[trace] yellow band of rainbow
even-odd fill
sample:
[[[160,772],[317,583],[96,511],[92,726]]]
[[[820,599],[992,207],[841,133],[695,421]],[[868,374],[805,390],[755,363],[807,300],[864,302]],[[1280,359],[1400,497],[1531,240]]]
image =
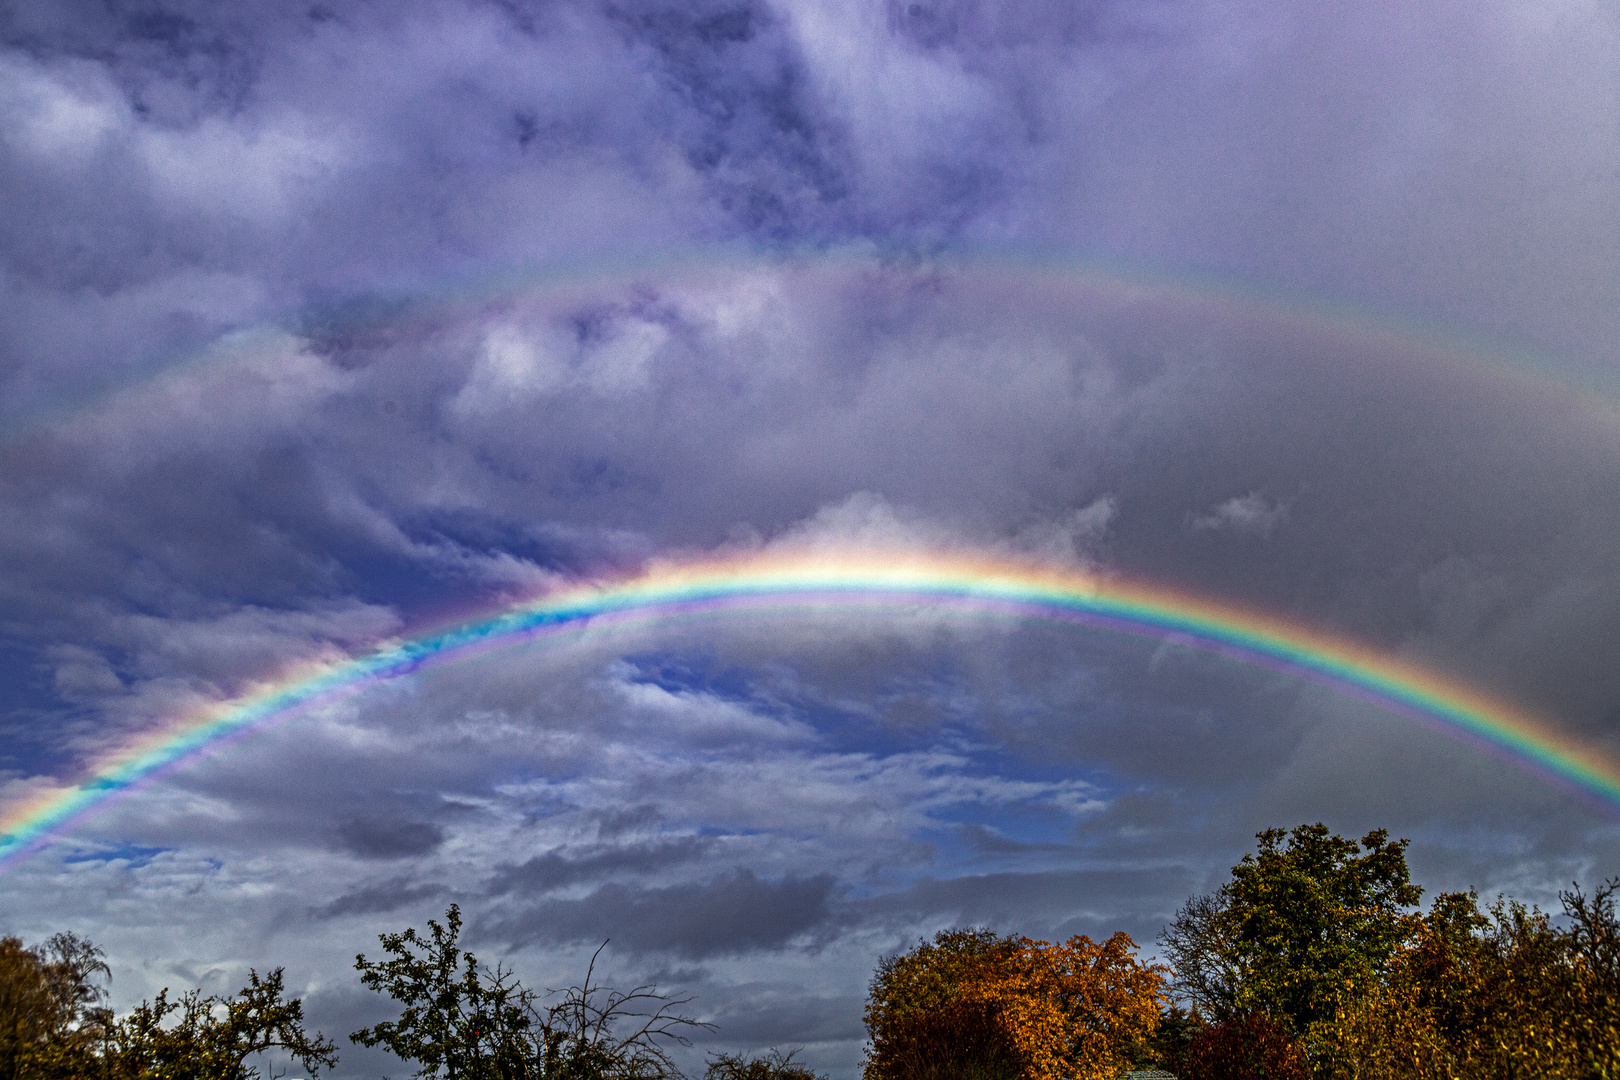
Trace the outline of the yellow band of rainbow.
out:
[[[1321,682],[1502,753],[1523,766],[1620,809],[1620,767],[1612,758],[1559,732],[1543,719],[1430,669],[1348,639],[1246,608],[1163,586],[987,555],[955,555],[921,551],[816,549],[744,554],[716,559],[661,563],[634,577],[567,588],[445,630],[387,644],[358,658],[300,669],[248,696],[170,719],[137,742],[104,756],[80,783],[13,804],[0,817],[0,866],[10,865],[113,797],[231,739],[312,707],[357,694],[420,668],[541,637],[612,625],[653,624],[708,613],[847,611],[864,609],[990,612],[1016,617],[1066,621],[1180,640],[1204,649]]]

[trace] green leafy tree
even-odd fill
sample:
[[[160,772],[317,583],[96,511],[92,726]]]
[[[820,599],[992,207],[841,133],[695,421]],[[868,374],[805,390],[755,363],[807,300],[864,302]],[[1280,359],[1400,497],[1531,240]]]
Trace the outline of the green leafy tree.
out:
[[[313,1073],[336,1064],[333,1043],[304,1032],[301,1001],[283,999],[283,976],[280,968],[261,978],[255,971],[241,993],[227,998],[205,997],[195,990],[171,1001],[167,989],[118,1021],[103,1004],[110,972],[101,949],[72,933],[59,933],[32,950],[13,937],[0,939],[0,1080],[253,1080],[262,1074],[248,1059],[278,1049]]]
[[[1320,823],[1258,833],[1259,851],[1244,857],[1215,896],[1196,898],[1183,907],[1159,939],[1176,973],[1176,989],[1217,1020],[1256,1013],[1274,1016],[1297,1034],[1334,1015],[1341,994],[1377,983],[1388,959],[1412,932],[1405,910],[1419,901],[1422,890],[1410,882],[1404,851],[1409,841],[1390,841],[1386,830],[1371,831],[1359,842],[1334,835]]]
[[[382,1046],[399,1058],[419,1064],[416,1077],[468,1080],[660,1080],[680,1076],[667,1048],[689,1045],[688,1030],[710,1027],[678,1012],[693,999],[660,995],[652,985],[623,992],[594,984],[594,956],[582,984],[553,993],[561,999],[548,1003],[502,967],[488,968],[457,944],[462,926],[459,906],[451,905],[442,924],[429,919],[426,937],[411,929],[378,937],[390,959],[372,962],[362,954],[355,959],[363,984],[404,1006],[399,1018],[355,1031],[350,1040],[366,1046]]]

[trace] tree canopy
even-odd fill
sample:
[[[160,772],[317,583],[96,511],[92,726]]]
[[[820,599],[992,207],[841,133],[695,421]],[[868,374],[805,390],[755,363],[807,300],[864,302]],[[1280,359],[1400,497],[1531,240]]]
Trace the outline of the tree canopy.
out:
[[[936,1080],[1016,1078],[1035,1080],[1113,1078],[1136,1059],[1156,1024],[1163,993],[1162,968],[1137,960],[1134,942],[1122,932],[1099,944],[1082,935],[1060,945],[974,929],[942,932],[909,952],[882,960],[871,984],[865,1017],[872,1044],[865,1067],[866,1080]]]
[[[255,1080],[262,1075],[250,1059],[276,1049],[314,1075],[336,1063],[335,1045],[318,1034],[311,1036],[304,1031],[301,1000],[284,1000],[283,973],[279,968],[263,976],[250,971],[249,983],[239,994],[226,997],[204,996],[194,989],[172,1000],[167,989],[118,1020],[102,1004],[109,971],[99,947],[66,932],[31,950],[15,937],[0,939],[0,1080]]]
[[[1261,1011],[1286,1023],[1296,1034],[1333,1013],[1345,988],[1372,983],[1409,931],[1404,911],[1419,901],[1423,890],[1411,883],[1404,855],[1408,841],[1390,841],[1386,830],[1370,831],[1359,843],[1336,835],[1320,824],[1260,832],[1258,853],[1245,855],[1216,895],[1192,898],[1179,912],[1159,939],[1176,972],[1175,988],[1215,1019]]]
[[[1174,969],[1173,989],[1207,1024],[1175,1052],[1175,1065],[1185,1080],[1246,1080],[1250,1077],[1311,1075],[1322,1080],[1540,1080],[1620,1080],[1620,931],[1613,903],[1620,881],[1610,881],[1589,898],[1577,888],[1561,894],[1565,926],[1536,909],[1503,898],[1484,910],[1474,893],[1441,893],[1426,913],[1413,910],[1422,892],[1409,881],[1404,841],[1392,841],[1383,829],[1368,833],[1359,843],[1333,834],[1320,824],[1260,832],[1258,852],[1245,856],[1216,893],[1192,898],[1178,912],[1159,940]]]

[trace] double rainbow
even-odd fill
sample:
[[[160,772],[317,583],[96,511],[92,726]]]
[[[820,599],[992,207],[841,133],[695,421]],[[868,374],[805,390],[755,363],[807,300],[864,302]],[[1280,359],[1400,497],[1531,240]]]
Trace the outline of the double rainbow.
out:
[[[105,756],[81,782],[15,803],[0,815],[0,866],[38,848],[107,801],[232,739],[304,711],[354,696],[421,668],[539,638],[598,628],[675,622],[695,615],[856,611],[978,613],[1076,623],[1183,641],[1210,651],[1320,682],[1501,753],[1531,770],[1620,808],[1620,764],[1522,710],[1434,671],[1361,644],[1239,606],[1164,587],[1001,558],[902,551],[800,550],[661,564],[635,577],[568,588],[443,631],[385,645],[357,658],[301,669],[248,696],[170,719],[137,742]]]

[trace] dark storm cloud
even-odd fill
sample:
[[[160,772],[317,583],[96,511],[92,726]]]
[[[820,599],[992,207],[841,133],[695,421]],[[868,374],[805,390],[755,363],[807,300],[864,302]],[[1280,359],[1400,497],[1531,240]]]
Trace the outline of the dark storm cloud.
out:
[[[347,849],[360,857],[368,859],[394,859],[425,855],[437,849],[445,838],[443,829],[431,822],[390,819],[358,818],[342,822],[337,829],[340,840]]]
[[[1095,937],[1106,928],[1125,929],[1146,942],[1166,915],[1190,892],[1194,878],[1183,868],[1171,866],[1147,869],[1087,870],[965,875],[946,880],[922,879],[906,889],[861,903],[858,908],[863,919],[894,919],[898,916],[913,922],[951,926],[989,926],[1008,932],[1021,925],[1064,937],[1083,932]]]
[[[796,937],[820,927],[830,916],[830,900],[837,884],[830,873],[805,878],[789,877],[776,882],[760,879],[751,870],[741,869],[706,883],[684,884],[652,889],[613,884],[604,885],[580,900],[553,900],[492,917],[478,927],[479,934],[515,944],[543,941],[570,943],[612,941],[617,949],[639,952],[671,952],[685,957],[704,958],[780,948]]]
[[[439,886],[413,884],[409,878],[397,878],[340,895],[318,909],[318,914],[330,918],[353,916],[387,914],[406,907],[419,908],[424,901],[436,899],[446,894],[446,890]]]
[[[714,847],[712,842],[700,837],[686,837],[678,840],[589,849],[582,852],[548,852],[515,866],[501,867],[486,886],[491,895],[500,896],[512,893],[527,895],[541,894],[583,881],[591,881],[626,871],[642,873],[693,861]]]

